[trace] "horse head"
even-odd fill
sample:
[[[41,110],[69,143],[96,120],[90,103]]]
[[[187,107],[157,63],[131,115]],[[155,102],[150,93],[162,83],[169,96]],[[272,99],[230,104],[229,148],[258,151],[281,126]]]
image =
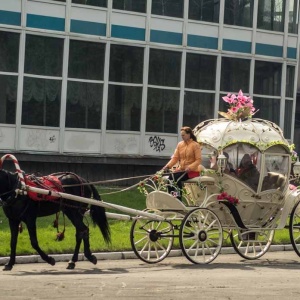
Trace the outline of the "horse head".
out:
[[[7,201],[13,197],[15,197],[15,191],[17,188],[19,183],[18,174],[16,173],[12,173],[3,169],[0,169],[0,196],[1,202],[7,203]]]

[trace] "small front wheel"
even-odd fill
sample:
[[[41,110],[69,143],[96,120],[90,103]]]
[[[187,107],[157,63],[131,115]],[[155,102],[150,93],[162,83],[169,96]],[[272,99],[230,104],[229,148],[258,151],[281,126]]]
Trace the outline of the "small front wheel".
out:
[[[300,201],[298,201],[298,202],[294,207],[291,213],[289,227],[290,239],[294,250],[299,257],[300,255]]]
[[[174,237],[174,230],[173,226],[170,222],[166,221],[162,221],[146,220],[141,218],[135,220],[132,225],[130,233],[130,239],[132,248],[137,257],[143,261],[147,263],[156,263],[161,261],[167,257],[172,248]]]
[[[222,227],[220,222],[216,214],[210,210],[206,208],[196,208],[186,215],[182,222],[180,230],[180,242],[181,248],[185,257],[193,263],[198,264],[207,264],[213,261],[218,255],[221,249],[223,240],[223,236]]]

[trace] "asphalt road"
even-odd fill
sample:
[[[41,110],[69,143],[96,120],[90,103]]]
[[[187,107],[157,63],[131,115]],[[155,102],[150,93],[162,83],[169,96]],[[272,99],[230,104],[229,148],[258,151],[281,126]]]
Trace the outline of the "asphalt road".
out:
[[[44,263],[16,264],[12,271],[6,272],[0,271],[0,299],[31,299],[62,299],[66,300],[83,299],[240,299],[300,299],[300,258],[292,251],[267,252],[262,258],[253,261],[245,260],[236,254],[220,254],[210,265],[195,265],[191,263],[184,257],[168,257],[162,262],[150,265],[142,262],[138,259],[100,260],[96,266],[86,261],[78,262],[75,270],[66,270],[66,262],[58,262],[54,267]]]

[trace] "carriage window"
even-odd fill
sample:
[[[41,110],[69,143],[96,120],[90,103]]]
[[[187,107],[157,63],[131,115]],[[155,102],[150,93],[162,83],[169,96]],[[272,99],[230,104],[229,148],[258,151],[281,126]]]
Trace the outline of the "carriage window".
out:
[[[262,191],[272,189],[278,189],[282,191],[286,185],[287,180],[288,178],[288,174],[289,156],[287,155],[283,155],[267,153],[265,155],[265,163],[262,169],[263,175]]]
[[[261,154],[259,150],[255,147],[251,145],[239,143],[228,147],[224,149],[223,153],[227,158],[227,165],[224,173],[235,177],[241,181],[255,191],[257,191],[259,182],[260,175],[261,161]]]

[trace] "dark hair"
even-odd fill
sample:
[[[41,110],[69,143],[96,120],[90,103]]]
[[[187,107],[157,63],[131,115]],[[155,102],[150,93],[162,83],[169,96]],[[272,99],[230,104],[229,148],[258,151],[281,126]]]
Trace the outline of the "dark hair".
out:
[[[183,127],[179,130],[184,131],[188,134],[190,134],[190,138],[195,141],[197,142],[197,139],[193,132],[191,128],[187,126],[185,126]]]

